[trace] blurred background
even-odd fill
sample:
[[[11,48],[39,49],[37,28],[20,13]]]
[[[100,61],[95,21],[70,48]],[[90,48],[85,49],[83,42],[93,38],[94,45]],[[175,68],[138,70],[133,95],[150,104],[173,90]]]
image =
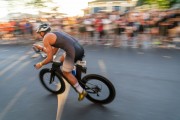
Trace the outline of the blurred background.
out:
[[[180,0],[0,0],[0,120],[59,120],[56,116],[61,116],[61,120],[73,120],[76,118],[79,120],[171,120],[180,120],[180,67],[179,63],[180,59],[180,30],[179,23],[180,19],[179,15],[180,11]],[[56,96],[50,94],[41,86],[38,76],[39,72],[34,68],[34,64],[38,63],[44,59],[39,54],[35,54],[32,48],[32,43],[42,44],[42,38],[35,33],[36,27],[43,22],[49,23],[54,31],[64,31],[78,39],[85,49],[86,54],[84,60],[87,60],[87,74],[99,74],[108,78],[114,84],[116,91],[116,97],[113,102],[105,106],[101,106],[93,104],[86,99],[81,102],[77,102],[77,94],[72,88],[70,92],[67,91],[63,94]],[[58,58],[64,51],[60,51],[57,56]],[[51,64],[49,64],[43,67],[50,67]]]
[[[1,0],[0,3],[0,40],[15,40],[19,39],[26,40],[40,40],[40,38],[34,31],[39,24],[43,22],[46,22],[52,25],[53,30],[61,30],[66,32],[79,39],[82,44],[96,44],[109,45],[115,47],[127,46],[138,47],[146,46],[165,47],[170,47],[172,48],[179,47],[179,42],[178,38],[180,33],[179,22],[180,21],[179,16],[180,0],[112,0],[78,0],[74,1],[68,0],[64,1],[56,0]]]

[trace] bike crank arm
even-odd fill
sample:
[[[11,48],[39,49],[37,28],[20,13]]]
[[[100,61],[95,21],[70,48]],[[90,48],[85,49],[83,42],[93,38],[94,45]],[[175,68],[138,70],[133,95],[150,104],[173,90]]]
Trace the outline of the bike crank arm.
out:
[[[84,86],[84,88],[86,88],[86,90],[91,90],[94,91],[92,92],[93,93],[93,92],[96,93],[97,92],[82,82],[80,81],[80,82]],[[86,87],[87,87],[87,88]]]
[[[87,93],[93,94],[97,94],[97,96],[100,96],[98,92],[96,91],[91,91],[93,92],[86,90]]]
[[[94,85],[90,83],[87,83],[93,86],[95,87],[90,87],[82,82],[80,83],[83,84],[85,86],[86,90],[91,90],[95,93],[100,92],[102,88],[100,88],[96,85]],[[87,87],[87,88],[86,89],[86,87]]]

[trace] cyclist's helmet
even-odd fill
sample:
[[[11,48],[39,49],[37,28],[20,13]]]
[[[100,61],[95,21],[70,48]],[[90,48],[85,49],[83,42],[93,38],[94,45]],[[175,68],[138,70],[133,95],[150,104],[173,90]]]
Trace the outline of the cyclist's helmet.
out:
[[[50,25],[46,23],[43,23],[38,26],[36,31],[37,33],[42,32],[49,32],[51,29]]]

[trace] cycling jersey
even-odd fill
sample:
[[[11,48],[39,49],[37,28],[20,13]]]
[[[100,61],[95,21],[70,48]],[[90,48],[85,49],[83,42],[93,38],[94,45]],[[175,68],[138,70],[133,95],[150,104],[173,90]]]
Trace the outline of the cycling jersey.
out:
[[[79,44],[77,40],[68,34],[61,31],[62,32],[53,32],[56,36],[57,37],[56,41],[54,45],[52,45],[53,47],[63,49],[66,53],[65,58],[63,64],[63,70],[67,72],[68,72],[72,71],[74,66],[74,62],[78,61],[76,60],[81,60],[84,55],[84,51],[83,47]]]

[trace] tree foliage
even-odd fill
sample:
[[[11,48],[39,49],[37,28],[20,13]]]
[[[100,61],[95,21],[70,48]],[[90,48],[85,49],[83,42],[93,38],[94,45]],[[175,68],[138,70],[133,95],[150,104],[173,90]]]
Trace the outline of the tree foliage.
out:
[[[47,6],[43,3],[50,2],[52,2],[52,0],[33,0],[30,2],[28,2],[25,4],[36,7],[36,8],[40,8],[45,7]]]
[[[155,5],[159,7],[160,8],[169,8],[175,4],[180,3],[180,0],[138,0],[137,5],[138,6],[140,6],[146,4],[151,5]]]
[[[169,0],[170,2],[170,6],[172,6],[176,4],[180,4],[180,0]]]
[[[30,6],[32,6],[39,9],[44,8],[48,8],[52,11],[58,11],[59,6],[55,3],[52,1],[54,0],[31,0],[31,2],[27,2],[26,4]],[[47,5],[52,3],[53,5],[54,3],[54,6],[50,5],[49,6]]]

